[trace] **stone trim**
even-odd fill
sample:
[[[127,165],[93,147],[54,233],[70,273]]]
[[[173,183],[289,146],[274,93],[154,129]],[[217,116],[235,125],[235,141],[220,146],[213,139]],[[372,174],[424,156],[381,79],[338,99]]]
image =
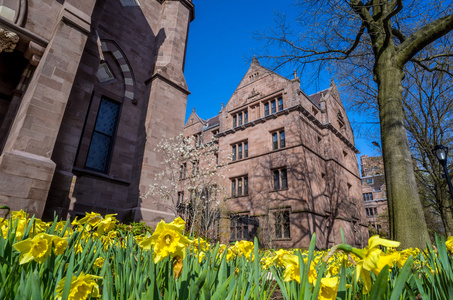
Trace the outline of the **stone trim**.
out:
[[[45,47],[48,45],[49,41],[24,28],[19,26],[8,20],[3,18],[0,18],[0,26],[5,29],[9,31],[11,31],[15,33],[19,36],[20,39],[27,41],[32,41],[41,46]]]
[[[136,89],[137,90],[135,77],[130,64],[127,58],[124,53],[121,49],[113,40],[101,39],[101,48],[103,52],[111,52],[120,67],[121,71],[123,75],[125,89],[124,98],[130,100],[133,104],[137,104],[136,94],[137,95]]]
[[[187,95],[189,95],[191,94],[188,90],[183,87],[182,87],[173,81],[158,73],[153,74],[148,80],[145,81],[146,84],[148,84],[156,79],[159,79],[174,87],[182,92]]]
[[[73,167],[72,172],[76,175],[84,175],[90,177],[96,178],[102,180],[109,181],[118,184],[128,186],[132,183],[131,182],[113,177],[108,175],[85,169],[81,168]]]
[[[80,10],[76,8],[67,2],[66,1],[63,7],[62,18],[63,22],[67,23],[74,26],[76,28],[84,33],[88,35],[89,34],[91,30],[90,25],[91,27],[91,17],[86,14]]]

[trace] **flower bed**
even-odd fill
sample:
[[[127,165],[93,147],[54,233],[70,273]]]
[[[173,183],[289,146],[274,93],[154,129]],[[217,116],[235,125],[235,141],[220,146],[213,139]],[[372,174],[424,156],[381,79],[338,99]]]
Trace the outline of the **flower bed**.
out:
[[[394,250],[400,243],[372,236],[366,249],[358,249],[346,244],[337,245],[328,251],[314,251],[315,234],[308,250],[259,250],[257,242],[240,241],[229,247],[218,244],[212,245],[201,239],[192,239],[183,235],[185,223],[180,217],[170,223],[160,222],[152,234],[134,235],[130,232],[115,230],[117,221],[114,215],[101,216],[95,213],[87,213],[85,217],[79,220],[46,223],[36,218],[28,218],[26,212],[11,212],[11,218],[1,219],[0,252],[0,299],[223,299],[273,299],[278,294],[285,299],[418,299],[453,299],[453,285],[452,258],[453,240],[437,239],[435,245],[422,252],[417,249]]]

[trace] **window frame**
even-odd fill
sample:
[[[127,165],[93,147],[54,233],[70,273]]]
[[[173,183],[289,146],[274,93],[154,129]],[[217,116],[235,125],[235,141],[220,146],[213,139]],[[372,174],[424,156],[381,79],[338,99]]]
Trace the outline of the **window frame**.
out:
[[[285,190],[289,189],[288,180],[288,171],[287,167],[280,167],[282,168],[272,169],[273,187],[273,191],[276,191]]]
[[[96,121],[94,122],[93,129],[90,140],[90,143],[88,147],[87,154],[84,165],[84,169],[92,170],[99,173],[108,174],[110,170],[110,166],[112,161],[113,151],[114,147],[120,119],[122,107],[122,103],[121,103],[103,95],[100,98],[98,110],[96,116]],[[104,170],[102,170],[88,166],[89,161],[90,157],[90,152],[92,145],[95,133],[102,135],[102,136],[106,136],[110,138],[110,140],[105,161],[105,166]],[[110,136],[104,133],[97,130],[96,129],[100,115],[99,115],[102,105],[103,101],[110,102],[117,105],[117,110],[115,118],[115,124],[112,133]]]
[[[291,239],[291,219],[290,217],[291,213],[289,209],[282,209],[284,210],[280,210],[272,212],[274,219],[274,226],[275,234],[274,239]]]

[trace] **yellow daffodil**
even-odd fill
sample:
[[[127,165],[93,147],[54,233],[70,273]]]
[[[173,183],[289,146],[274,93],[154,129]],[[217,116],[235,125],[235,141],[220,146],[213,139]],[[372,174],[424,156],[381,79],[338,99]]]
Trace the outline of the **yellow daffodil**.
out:
[[[253,242],[241,240],[235,243],[233,251],[235,251],[236,252],[238,256],[244,256],[248,261],[254,248],[254,246]]]
[[[101,268],[103,266],[104,262],[104,258],[102,257],[98,257],[95,261],[93,265],[98,268]]]
[[[112,230],[117,222],[117,219],[114,217],[118,214],[107,214],[96,226],[97,230],[97,234],[101,235],[108,232]]]
[[[453,236],[450,236],[445,243],[445,244],[447,248],[450,252],[453,252]]]
[[[103,277],[88,274],[84,274],[82,271],[79,276],[73,276],[71,282],[70,291],[69,295],[68,300],[83,300],[89,298],[96,298],[100,297],[99,287],[95,280]],[[57,296],[56,296],[55,300],[61,300],[66,278],[62,278],[59,282],[56,289]]]
[[[54,251],[56,255],[60,255],[64,253],[64,252],[68,246],[68,242],[66,238],[62,238],[57,236],[54,236],[52,239],[54,246]]]
[[[142,240],[139,245],[144,249],[149,249],[153,248],[154,252],[153,254],[154,262],[157,263],[164,259],[165,257],[170,256],[172,257],[179,256],[183,258],[185,257],[186,246],[192,242],[181,234],[184,228],[181,224],[184,222],[181,218],[177,218],[176,220],[168,224],[163,221],[159,222],[154,233],[149,237]]]
[[[322,278],[319,292],[318,296],[318,300],[335,300],[336,298],[339,285],[339,282],[338,277],[332,277],[328,278]]]
[[[20,264],[24,264],[32,260],[41,263],[45,261],[47,257],[50,253],[52,246],[52,236],[45,233],[41,233],[31,238],[18,242],[13,245],[14,248],[21,253],[19,261]]]
[[[86,213],[85,217],[84,217],[77,222],[77,225],[82,225],[83,227],[86,223],[87,224],[86,227],[87,230],[90,230],[100,223],[102,219],[102,216],[98,213],[90,212],[92,213]]]
[[[299,283],[300,283],[299,258],[297,255],[289,254],[285,254],[282,259],[285,268],[283,276],[284,281],[287,282],[295,280]]]
[[[383,252],[379,249],[379,246],[394,248],[399,247],[400,242],[380,238],[377,234],[369,238],[368,245],[365,249],[358,249],[346,244],[341,244],[333,247],[331,251],[341,250],[352,253],[358,257],[359,257],[356,267],[356,275],[357,281],[360,277],[364,287],[364,294],[368,293],[371,287],[371,282],[370,271],[372,271],[376,274],[379,274],[380,270],[387,264],[391,262],[393,264],[399,259],[395,256],[391,256],[383,257],[382,262],[379,262]]]

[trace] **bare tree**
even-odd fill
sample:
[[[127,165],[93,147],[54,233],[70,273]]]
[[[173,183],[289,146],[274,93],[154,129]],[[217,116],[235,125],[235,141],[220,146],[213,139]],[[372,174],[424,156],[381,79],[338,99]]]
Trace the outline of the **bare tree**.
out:
[[[319,69],[332,62],[345,63],[353,67],[359,76],[366,76],[376,82],[381,137],[388,196],[391,238],[401,241],[401,247],[424,247],[428,237],[427,227],[423,217],[423,212],[418,193],[407,135],[402,97],[403,87],[402,82],[405,75],[404,66],[411,61],[426,69],[442,69],[436,61],[451,54],[447,49],[441,49],[433,55],[427,57],[422,50],[432,43],[444,37],[453,29],[453,17],[450,6],[441,1],[430,3],[419,1],[412,1],[403,5],[403,0],[371,0],[365,3],[359,0],[349,0],[307,1],[297,2],[303,13],[298,20],[303,29],[295,35],[287,24],[285,18],[281,18],[277,31],[260,37],[270,45],[278,45],[281,49],[276,56],[269,52],[261,55],[270,59],[276,67],[291,64],[298,66],[301,72],[309,63]],[[426,15],[420,15],[421,11],[427,11]],[[366,61],[373,62],[367,65]]]
[[[181,135],[176,137],[162,140],[157,146],[156,150],[163,153],[164,158],[161,163],[163,170],[155,176],[155,182],[151,184],[148,192],[144,197],[152,196],[159,203],[175,214],[184,218],[187,222],[186,229],[191,235],[196,229],[200,235],[207,237],[215,230],[215,224],[219,218],[219,208],[221,201],[225,195],[225,188],[218,185],[219,179],[222,178],[221,169],[227,166],[227,161],[218,162],[218,146],[217,141],[213,139],[205,143],[196,143],[194,137],[185,137]]]

